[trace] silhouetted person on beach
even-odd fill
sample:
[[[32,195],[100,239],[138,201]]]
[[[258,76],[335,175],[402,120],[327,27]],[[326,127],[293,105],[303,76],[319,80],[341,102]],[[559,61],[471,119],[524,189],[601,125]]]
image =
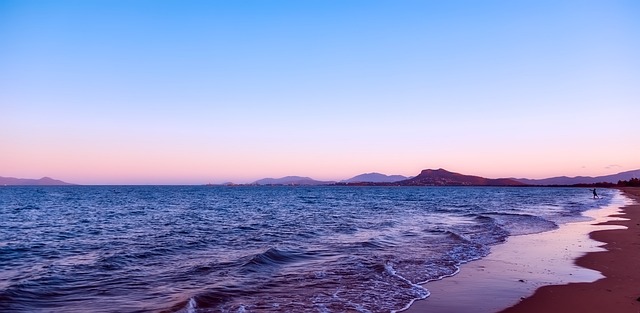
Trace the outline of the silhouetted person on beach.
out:
[[[595,199],[600,197],[598,196],[595,187],[594,189],[590,189],[593,193],[593,198]]]

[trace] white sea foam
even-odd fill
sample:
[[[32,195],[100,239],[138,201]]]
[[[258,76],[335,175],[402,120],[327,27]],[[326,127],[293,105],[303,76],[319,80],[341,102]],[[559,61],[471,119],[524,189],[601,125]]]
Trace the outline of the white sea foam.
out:
[[[385,269],[387,273],[401,280],[410,285],[413,292],[416,298],[412,300],[406,306],[399,310],[392,310],[391,312],[393,313],[405,310],[415,301],[427,298],[431,294],[428,290],[422,286],[414,283],[404,277],[399,275],[391,263],[385,263]]]
[[[189,299],[186,310],[187,313],[196,313],[196,302],[194,298],[193,297]]]

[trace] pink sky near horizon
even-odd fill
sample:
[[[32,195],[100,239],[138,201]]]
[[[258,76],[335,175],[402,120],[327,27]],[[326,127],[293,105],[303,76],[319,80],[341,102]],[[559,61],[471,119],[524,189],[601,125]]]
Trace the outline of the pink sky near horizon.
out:
[[[266,177],[307,176],[320,180],[343,180],[367,172],[413,176],[428,168],[443,168],[455,172],[492,178],[510,177],[523,178],[544,178],[556,176],[598,176],[638,169],[636,158],[603,154],[597,159],[591,154],[583,158],[563,158],[561,154],[555,155],[557,150],[535,153],[527,152],[520,154],[516,149],[510,153],[499,150],[489,152],[483,151],[473,154],[464,153],[464,149],[459,151],[449,150],[442,154],[422,157],[426,154],[385,153],[381,151],[350,151],[350,155],[338,155],[327,152],[301,152],[292,156],[287,152],[258,155],[251,153],[205,154],[201,151],[162,149],[154,151],[146,150],[147,146],[143,146],[138,149],[111,146],[99,148],[94,145],[84,145],[80,151],[68,147],[60,149],[46,148],[33,151],[24,151],[20,154],[3,154],[0,158],[2,176],[26,178],[37,178],[48,176],[77,184],[197,184],[230,182],[247,183]]]

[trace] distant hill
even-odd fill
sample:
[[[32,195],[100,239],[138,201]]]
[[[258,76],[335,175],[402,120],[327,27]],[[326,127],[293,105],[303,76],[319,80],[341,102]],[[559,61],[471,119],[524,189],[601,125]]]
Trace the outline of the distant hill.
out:
[[[287,176],[280,178],[266,178],[256,181],[251,184],[258,185],[309,185],[307,186],[316,185],[323,185],[332,184],[336,182],[330,181],[318,181],[308,177],[292,176]]]
[[[386,183],[395,182],[408,179],[409,178],[401,175],[387,175],[379,173],[369,173],[361,174],[346,180],[341,181],[344,183],[372,182],[377,183],[382,182]]]
[[[443,169],[431,170],[433,169],[427,169],[422,171],[419,175],[409,179],[395,183],[404,186],[520,186],[526,184],[514,180],[505,178],[497,179],[491,179],[477,176],[465,175],[447,171]]]
[[[585,176],[570,177],[564,176],[541,179],[528,179],[520,178],[515,180],[522,183],[532,185],[563,185],[586,184],[591,184],[604,182],[609,183],[616,183],[620,180],[629,180],[633,178],[640,178],[640,170],[631,170],[633,171],[628,171],[610,175],[593,177]]]
[[[47,177],[45,177],[38,179],[28,179],[8,177],[0,177],[0,185],[5,185],[9,186],[20,185],[22,186],[29,185],[43,186],[48,185],[74,185],[69,183]]]

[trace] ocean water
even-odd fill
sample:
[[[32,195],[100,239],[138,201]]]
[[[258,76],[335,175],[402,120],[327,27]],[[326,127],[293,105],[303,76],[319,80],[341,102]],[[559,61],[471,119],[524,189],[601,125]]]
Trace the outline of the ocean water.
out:
[[[593,200],[587,188],[411,187],[217,187],[195,186],[67,186],[63,187],[0,187],[0,312],[390,312],[402,310],[415,300],[427,297],[430,292],[419,284],[455,274],[460,264],[486,256],[490,246],[502,242],[508,236],[548,231],[562,223],[584,219],[581,212],[607,205],[619,191],[601,189],[602,200]]]

